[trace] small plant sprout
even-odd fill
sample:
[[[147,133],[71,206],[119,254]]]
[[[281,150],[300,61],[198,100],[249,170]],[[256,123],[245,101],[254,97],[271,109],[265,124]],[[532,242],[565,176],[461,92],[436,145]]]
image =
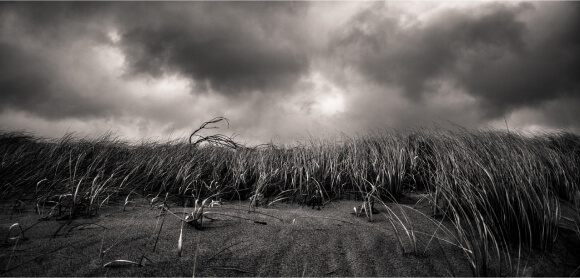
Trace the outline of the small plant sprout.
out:
[[[20,239],[24,240],[27,238],[24,236],[24,232],[22,228],[19,223],[15,223],[10,226],[10,227],[6,237],[4,241],[5,241],[6,244],[12,244],[13,241],[14,246],[6,264],[5,270],[8,271],[11,260],[13,254]],[[13,235],[13,230],[17,230],[18,228],[18,233],[17,235]]]
[[[209,205],[210,208],[219,207],[223,204],[222,203],[221,199],[219,200],[211,200],[211,203]]]
[[[194,203],[194,208],[191,214],[187,215],[185,219],[188,223],[198,230],[202,229],[203,225],[203,218],[205,213],[204,211],[205,207],[209,205],[208,202],[210,199],[209,197],[201,201],[197,198]]]
[[[364,211],[365,216],[368,218],[369,222],[373,222],[373,214],[377,214],[378,212],[379,211],[374,208],[374,200],[370,199],[372,200],[365,200],[360,206],[356,207],[354,207],[354,211],[357,217],[359,217]]]
[[[4,242],[8,244],[14,242],[18,242],[18,240],[25,240],[26,238],[24,235],[24,231],[19,223],[15,223],[10,226]],[[13,231],[17,231],[17,232],[16,236]]]
[[[135,190],[133,190],[126,196],[123,206],[123,211],[125,211],[128,204],[133,204],[133,208],[135,206],[134,203],[134,201],[130,201],[129,198],[131,194]]]
[[[159,193],[158,195],[154,197],[150,200],[149,205],[151,209],[156,208],[158,207],[160,202],[162,202],[163,199],[159,197]]]
[[[66,212],[70,213],[68,216],[72,216],[73,208],[72,204],[73,194],[61,194],[59,195],[55,195],[50,197],[46,197],[40,198],[37,202],[37,207],[36,212],[40,215],[42,219],[49,219],[53,217],[63,217]],[[45,215],[44,210],[46,205],[50,205],[50,210]]]
[[[316,190],[315,192],[308,201],[307,204],[308,206],[312,206],[312,210],[313,209],[317,206],[317,210],[320,210],[323,205],[323,201],[322,194],[320,190]]]
[[[256,193],[250,197],[250,209],[255,212],[255,208],[262,205],[262,202],[264,198],[264,195],[261,193]]]
[[[373,222],[373,214],[375,214],[379,212],[374,208],[375,198],[377,198],[375,194],[377,190],[376,186],[371,184],[371,191],[367,193],[365,193],[363,199],[363,203],[358,208],[354,206],[354,211],[356,216],[358,217],[362,214],[363,210],[367,218],[369,222]]]
[[[293,191],[291,188],[290,190],[286,190],[281,192],[275,197],[274,197],[272,201],[267,204],[268,208],[269,207],[278,202],[289,199],[291,197],[286,196],[288,193]]]

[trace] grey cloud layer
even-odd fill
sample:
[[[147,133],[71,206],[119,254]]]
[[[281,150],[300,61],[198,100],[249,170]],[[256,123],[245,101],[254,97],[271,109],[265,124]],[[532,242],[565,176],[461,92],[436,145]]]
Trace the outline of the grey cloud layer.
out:
[[[145,73],[156,77],[166,72],[179,72],[199,82],[203,87],[208,81],[212,89],[220,93],[236,94],[254,90],[262,91],[289,87],[303,74],[308,70],[308,59],[305,47],[307,43],[300,30],[305,27],[301,23],[307,9],[306,3],[213,3],[198,2],[194,3],[168,3],[147,5],[144,10],[139,10],[127,18],[122,20],[122,42],[132,74]]]
[[[112,107],[101,99],[85,95],[76,91],[81,87],[71,83],[69,79],[54,62],[49,56],[60,53],[50,52],[41,52],[37,50],[29,51],[18,46],[0,41],[0,99],[0,111],[7,109],[23,110],[49,119],[99,117],[109,115]]]
[[[425,23],[393,7],[391,3],[363,3],[361,9],[343,26],[317,25],[318,12],[333,8],[330,4],[295,2],[125,2],[117,3],[87,2],[10,3],[2,2],[0,8],[0,112],[19,110],[47,119],[94,118],[117,117],[121,114],[143,118],[148,116],[163,122],[174,116],[181,127],[190,121],[182,110],[166,112],[167,107],[154,105],[125,108],[132,100],[122,99],[124,82],[153,79],[168,75],[176,75],[189,79],[193,85],[190,99],[176,102],[186,106],[201,95],[210,99],[222,99],[224,108],[214,113],[231,111],[241,125],[249,129],[259,120],[261,126],[299,125],[299,121],[311,120],[308,109],[298,110],[305,114],[290,120],[293,109],[280,109],[281,101],[303,90],[308,93],[313,86],[302,79],[317,71],[345,91],[348,102],[342,119],[353,124],[388,121],[400,126],[422,117],[440,117],[452,120],[469,113],[471,122],[486,122],[525,108],[536,109],[538,121],[553,126],[580,126],[574,104],[580,103],[580,35],[576,29],[580,24],[580,4],[572,2],[560,3],[482,3],[475,7],[445,9],[437,12]],[[123,75],[116,77],[100,72],[86,60],[93,45],[108,45],[120,50],[125,60]],[[441,83],[458,88],[454,95],[473,97],[477,103],[473,106],[432,105],[445,87]],[[313,107],[314,97],[299,103],[305,107]],[[84,72],[84,76],[93,76],[93,80],[83,80],[74,73]],[[413,110],[406,112],[404,105],[431,115],[423,116]],[[110,39],[110,31],[118,32],[119,41]],[[238,105],[252,111],[226,107]],[[134,113],[152,106],[152,111]],[[399,89],[403,96],[394,93],[393,88]]]
[[[126,78],[159,77],[165,74],[179,74],[196,82],[196,91],[211,91],[226,95],[237,95],[250,91],[268,92],[275,89],[281,91],[292,86],[300,77],[308,71],[309,63],[305,48],[308,42],[301,31],[304,27],[302,20],[308,7],[307,3],[191,3],[72,3],[0,3],[0,21],[3,26],[0,30],[0,96],[3,100],[0,109],[20,109],[43,117],[56,118],[95,116],[115,112],[113,107],[101,106],[114,101],[104,101],[97,88],[87,88],[94,95],[88,96],[74,90],[79,88],[59,81],[68,79],[67,74],[79,69],[64,67],[61,62],[74,54],[79,61],[85,59],[84,53],[74,53],[69,50],[73,44],[86,44],[87,50],[94,44],[113,44],[107,33],[116,30],[120,36],[119,46],[125,57]]]
[[[91,12],[96,9],[93,4],[75,5],[64,3],[0,3],[0,99],[0,113],[6,109],[19,110],[50,119],[103,117],[112,114],[110,103],[104,101],[97,96],[87,95],[82,85],[68,74],[78,69],[65,67],[64,61],[74,59],[81,60],[85,57],[73,57],[79,53],[73,51],[73,44],[88,48],[95,43],[102,43],[108,40],[102,26],[104,22]]]
[[[569,12],[560,20],[551,19],[545,23],[552,25],[541,34],[541,39],[533,41],[527,38],[536,30],[531,30],[521,18],[527,13],[542,13],[542,7],[535,7],[530,3],[524,3],[515,7],[502,4],[493,3],[474,10],[449,10],[442,13],[428,25],[418,24],[402,29],[399,14],[390,11],[387,4],[379,3],[364,10],[354,17],[348,29],[335,33],[330,48],[333,54],[338,55],[343,63],[354,67],[370,80],[384,85],[401,87],[408,98],[419,100],[437,89],[437,80],[448,80],[479,100],[483,111],[491,118],[497,117],[516,108],[532,106],[564,96],[579,95],[580,75],[580,33],[576,29],[580,24],[580,3],[555,3]],[[552,3],[541,3],[546,6]]]

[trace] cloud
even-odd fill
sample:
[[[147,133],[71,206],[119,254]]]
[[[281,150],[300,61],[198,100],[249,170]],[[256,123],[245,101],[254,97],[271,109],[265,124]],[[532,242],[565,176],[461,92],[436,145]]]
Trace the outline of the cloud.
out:
[[[50,51],[46,52],[40,49],[30,50],[4,42],[0,42],[0,99],[0,112],[9,109],[25,110],[31,113],[51,119],[97,117],[109,115],[114,107],[108,102],[100,98],[86,94],[87,86],[95,84],[84,84],[78,80],[74,80],[71,72],[70,76],[66,70],[53,63],[52,58],[56,58],[60,54]]]
[[[254,93],[276,95],[266,98],[273,104],[284,94],[291,93],[293,84],[309,71],[308,49],[310,45],[308,35],[301,31],[308,26],[303,22],[309,3],[58,3],[0,3],[0,111],[5,119],[16,119],[6,114],[24,112],[30,116],[19,115],[17,123],[23,124],[24,119],[38,118],[37,122],[81,120],[111,124],[132,123],[141,126],[135,133],[143,135],[184,129],[201,120],[238,111],[236,106],[250,107],[258,113],[268,110],[258,105],[266,103],[258,100],[265,97],[254,97],[251,104],[242,96]],[[256,119],[233,113],[249,123]],[[9,120],[4,120],[4,125],[13,126]],[[82,129],[91,130],[88,124]]]
[[[301,31],[305,27],[302,22],[307,10],[307,3],[213,3],[197,2],[195,3],[157,3],[144,5],[143,9],[132,9],[131,15],[119,19],[120,23],[121,43],[127,59],[129,73],[133,75],[144,74],[155,77],[168,73],[180,73],[195,81],[198,89],[209,90],[224,94],[235,95],[256,90],[266,92],[281,88],[288,88],[309,70],[308,42]]]
[[[536,107],[528,107],[520,109],[509,114],[506,119],[510,128],[515,127],[524,131],[553,131],[559,129],[569,130],[573,132],[580,133],[580,125],[577,123],[580,118],[580,97],[573,97],[564,97],[547,101]],[[504,119],[500,119],[497,123],[491,125],[500,127],[505,124]]]
[[[576,3],[525,3],[521,4],[507,3],[487,3],[474,9],[443,9],[426,22],[407,16],[386,3],[376,3],[354,16],[344,29],[335,33],[328,50],[344,64],[353,67],[369,80],[388,88],[396,87],[401,89],[404,96],[414,101],[421,101],[440,90],[438,80],[445,80],[478,100],[483,119],[494,119],[519,108],[538,105],[565,96],[578,95],[580,88],[580,80],[574,76],[580,76],[580,36],[575,28],[580,22],[580,6]],[[535,25],[541,19],[552,28]]]
[[[580,38],[574,28],[579,25],[579,3],[511,2],[421,2],[386,2],[40,2],[0,2],[0,129],[26,128],[46,136],[62,136],[66,131],[95,132],[114,131],[133,139],[187,135],[205,121],[218,115],[230,118],[231,129],[222,128],[217,132],[240,134],[239,140],[257,143],[273,140],[288,141],[309,134],[363,133],[386,127],[403,128],[449,121],[469,127],[492,125],[503,128],[505,116],[511,130],[520,127],[546,128],[561,127],[580,130],[576,108],[579,103]]]
[[[91,79],[91,75],[95,74],[90,54],[93,44],[107,42],[103,32],[97,32],[88,10],[93,5],[83,5],[78,8],[66,6],[61,3],[39,3],[35,5],[28,3],[1,3],[0,8],[0,77],[0,112],[10,109],[23,111],[50,119],[100,117],[111,114],[115,107],[109,102],[97,96],[93,96],[88,92],[100,81]]]

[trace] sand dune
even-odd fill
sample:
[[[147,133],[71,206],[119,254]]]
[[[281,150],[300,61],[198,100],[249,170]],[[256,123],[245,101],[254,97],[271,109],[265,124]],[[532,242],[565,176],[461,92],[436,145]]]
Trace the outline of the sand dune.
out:
[[[248,213],[249,202],[231,202],[215,208],[208,208],[210,219],[204,220],[204,230],[196,230],[190,225],[184,225],[182,255],[178,257],[178,243],[181,221],[171,213],[158,218],[159,209],[151,209],[145,200],[123,212],[122,206],[113,206],[103,209],[97,217],[87,219],[38,221],[38,216],[32,211],[14,214],[11,219],[8,213],[2,214],[2,237],[6,238],[9,225],[19,223],[25,230],[26,240],[12,241],[1,248],[0,263],[4,276],[388,276],[471,276],[472,272],[460,248],[445,241],[453,242],[453,235],[437,231],[433,240],[428,242],[436,227],[432,221],[416,212],[406,211],[417,237],[417,253],[413,253],[413,246],[400,225],[398,236],[386,216],[387,208],[378,206],[379,213],[371,224],[364,216],[356,217],[352,208],[360,203],[353,201],[333,201],[320,210],[289,204],[277,203],[267,208],[258,207],[255,213]],[[521,262],[520,271],[532,269],[535,276],[558,276],[571,273],[578,258],[563,251],[543,258],[532,253],[533,262]],[[178,216],[193,209],[170,205],[170,209]],[[398,212],[396,205],[391,204],[391,208]]]

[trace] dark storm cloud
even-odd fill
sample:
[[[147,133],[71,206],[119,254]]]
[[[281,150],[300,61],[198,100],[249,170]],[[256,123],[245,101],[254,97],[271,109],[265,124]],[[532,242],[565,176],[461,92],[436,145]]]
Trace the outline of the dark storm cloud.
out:
[[[580,34],[575,26],[580,26],[580,3],[565,3],[570,5],[572,13],[571,17],[548,29],[548,33],[540,41],[528,43],[525,49],[510,56],[500,59],[488,61],[482,60],[477,63],[472,63],[470,68],[459,72],[458,79],[465,80],[464,85],[467,90],[482,97],[484,107],[497,114],[504,110],[529,106],[535,107],[549,101],[569,97],[580,98],[580,38]]]
[[[262,91],[289,87],[303,74],[308,70],[307,44],[301,30],[303,18],[307,9],[306,3],[217,3],[198,2],[194,3],[166,3],[144,4],[121,21],[123,50],[127,56],[130,73],[158,76],[168,72],[177,72],[193,79],[203,88],[207,85],[219,93],[235,94],[255,90]]]
[[[86,61],[94,46],[107,45],[119,48],[125,57],[125,77],[141,78],[145,75],[155,79],[167,74],[176,74],[193,80],[197,91],[210,89],[221,94],[236,94],[246,91],[259,91],[265,93],[275,90],[282,91],[292,86],[308,69],[309,64],[305,49],[308,43],[301,29],[305,27],[302,19],[308,8],[308,3],[224,3],[184,2],[111,3],[59,2],[27,3],[0,3],[0,112],[10,108],[53,119],[77,117],[102,117],[122,113],[111,93],[124,94],[124,92],[103,92],[110,89],[106,74]],[[73,76],[79,72],[87,77],[92,74],[95,70],[93,80],[76,80]],[[121,39],[117,42],[113,41],[110,35],[115,30]],[[77,68],[79,64],[86,68]]]
[[[100,116],[107,114],[109,107],[100,101],[83,96],[58,82],[63,77],[56,73],[48,60],[41,56],[33,54],[14,46],[0,42],[0,100],[0,113],[6,109],[22,110],[51,119]]]
[[[88,96],[82,92],[76,91],[67,73],[68,69],[59,64],[65,56],[76,54],[66,50],[71,44],[79,42],[89,44],[107,41],[105,33],[97,28],[98,24],[92,12],[94,8],[92,4],[42,3],[0,3],[0,72],[0,113],[7,109],[24,111],[28,113],[51,119],[102,116],[108,114],[111,107],[99,100]]]
[[[70,41],[71,38],[90,38],[96,41],[103,42],[107,40],[103,26],[107,19],[106,5],[93,2],[74,3],[70,2],[4,2],[0,4],[0,18],[4,24],[19,36],[27,36],[35,38],[35,40],[40,41],[47,47],[58,47],[62,41]]]
[[[451,2],[431,3],[405,3],[379,2],[39,2],[0,3],[0,124],[18,128],[26,126],[53,134],[52,123],[67,129],[73,121],[86,131],[118,127],[127,134],[148,136],[152,131],[162,135],[165,131],[188,132],[193,119],[203,122],[206,117],[223,116],[230,118],[236,133],[254,136],[256,140],[268,140],[270,136],[288,136],[308,129],[320,132],[359,128],[404,127],[427,124],[434,119],[448,120],[472,127],[503,121],[503,115],[517,126],[573,127],[580,131],[577,105],[580,101],[580,33],[575,30],[580,24],[579,3],[514,2],[486,3]]]
[[[419,24],[402,27],[399,13],[391,12],[388,3],[380,3],[363,10],[353,18],[345,30],[335,33],[330,46],[332,55],[338,55],[343,63],[353,66],[369,79],[386,86],[396,86],[402,89],[406,96],[414,100],[420,100],[437,90],[437,81],[446,80],[478,99],[481,107],[488,118],[498,117],[514,109],[529,106],[536,106],[546,101],[569,95],[578,95],[580,82],[580,34],[576,29],[580,24],[579,3],[555,3],[571,10],[562,19],[547,21],[551,26],[540,31],[534,30],[521,18],[530,13],[542,13],[544,7],[535,7],[530,3],[515,5],[492,3],[476,9],[449,10],[445,11],[425,25]],[[552,3],[541,3],[547,7]]]

